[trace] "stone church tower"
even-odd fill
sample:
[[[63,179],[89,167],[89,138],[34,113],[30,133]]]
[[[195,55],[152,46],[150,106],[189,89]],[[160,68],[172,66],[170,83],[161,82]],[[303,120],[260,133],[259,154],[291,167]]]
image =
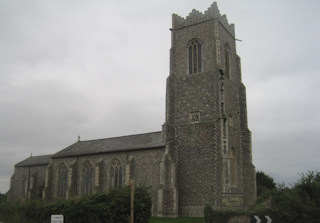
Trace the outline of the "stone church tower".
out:
[[[236,52],[236,41],[233,23],[229,24],[225,15],[220,15],[217,5],[213,3],[209,9],[204,13],[193,10],[185,19],[174,14],[172,18],[170,61],[170,74],[167,79],[166,102],[166,118],[163,128],[163,136],[165,144],[165,152],[160,162],[160,185],[158,191],[158,216],[202,216],[204,204],[209,203],[215,208],[243,208],[255,200],[256,196],[255,175],[255,169],[252,163],[251,136],[247,123],[246,91],[241,79],[240,59]]]

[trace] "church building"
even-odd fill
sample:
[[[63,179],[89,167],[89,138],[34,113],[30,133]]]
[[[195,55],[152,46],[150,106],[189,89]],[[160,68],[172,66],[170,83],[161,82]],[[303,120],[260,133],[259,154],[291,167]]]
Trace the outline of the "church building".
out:
[[[130,179],[134,179],[135,185],[151,185],[152,205],[152,214],[159,217],[202,216],[204,205],[208,203],[216,209],[243,209],[253,203],[256,198],[255,168],[252,162],[251,133],[247,124],[246,90],[242,80],[240,58],[236,52],[236,38],[233,24],[229,24],[225,15],[221,15],[215,2],[204,13],[194,10],[185,18],[173,14],[172,19],[170,59],[170,73],[167,79],[165,121],[162,127],[162,131],[111,138],[84,141],[80,140],[55,154],[43,156],[32,156],[15,165],[15,170],[8,195],[9,200],[21,200],[39,198],[49,200],[78,198],[120,187],[127,185]]]

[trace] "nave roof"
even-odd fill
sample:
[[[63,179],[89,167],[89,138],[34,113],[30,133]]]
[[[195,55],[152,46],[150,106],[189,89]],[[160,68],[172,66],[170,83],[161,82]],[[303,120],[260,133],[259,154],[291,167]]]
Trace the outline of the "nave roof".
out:
[[[60,151],[53,155],[52,158],[57,158],[74,156],[87,155],[106,153],[115,152],[119,152],[135,150],[148,149],[164,147],[164,144],[162,140],[162,132],[160,131],[158,132],[154,132],[142,134],[123,136],[110,138],[100,139],[93,140],[79,141]]]
[[[48,165],[50,162],[50,157],[53,155],[43,155],[39,156],[31,156],[24,160],[20,162],[15,165],[17,167],[31,166],[44,165]]]

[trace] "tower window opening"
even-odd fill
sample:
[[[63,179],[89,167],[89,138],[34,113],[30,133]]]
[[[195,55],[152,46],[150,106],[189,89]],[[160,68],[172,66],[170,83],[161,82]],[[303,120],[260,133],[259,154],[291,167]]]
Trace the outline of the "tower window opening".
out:
[[[189,74],[198,73],[202,71],[201,66],[202,61],[201,58],[201,45],[199,41],[199,40],[194,39],[190,41],[188,45],[189,53]]]

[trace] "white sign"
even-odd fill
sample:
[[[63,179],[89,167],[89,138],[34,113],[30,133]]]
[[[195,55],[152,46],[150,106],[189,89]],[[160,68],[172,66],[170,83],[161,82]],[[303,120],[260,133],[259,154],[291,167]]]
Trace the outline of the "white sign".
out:
[[[271,223],[272,221],[272,220],[269,216],[265,216],[266,220],[267,218],[267,223]]]
[[[258,216],[254,216],[254,217],[256,221],[256,223],[260,223],[261,221],[259,217]]]
[[[63,215],[51,215],[51,223],[63,223],[64,221]]]
[[[255,216],[257,215],[253,216],[255,218],[256,222],[257,223],[261,223],[261,218],[260,220],[259,216]],[[263,216],[266,218],[267,222],[268,223],[272,223],[272,219],[268,216]]]

